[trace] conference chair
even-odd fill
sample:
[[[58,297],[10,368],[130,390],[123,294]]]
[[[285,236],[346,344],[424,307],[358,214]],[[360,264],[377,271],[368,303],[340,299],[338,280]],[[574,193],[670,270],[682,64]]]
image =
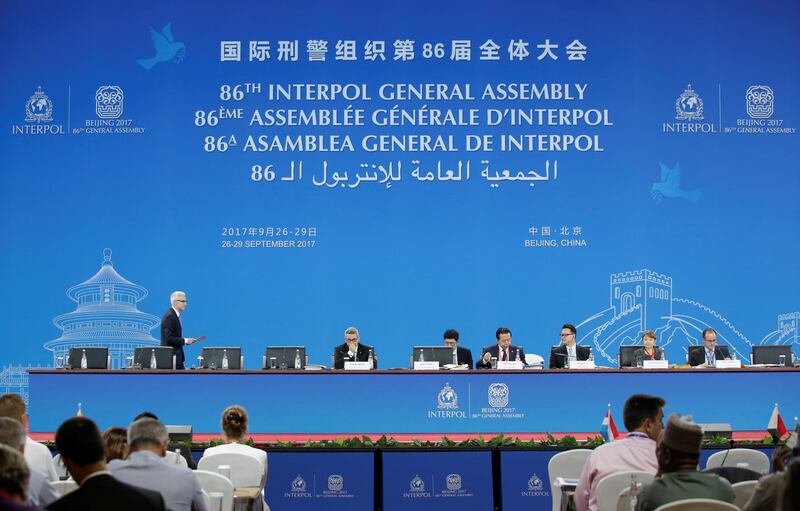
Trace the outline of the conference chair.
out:
[[[555,455],[550,460],[548,464],[548,475],[552,500],[552,511],[559,511],[561,508],[561,491],[554,484],[557,477],[572,479],[578,479],[585,462],[593,450],[587,449],[572,449]]]
[[[708,458],[706,465],[706,470],[723,466],[723,459],[725,467],[736,467],[747,468],[763,475],[770,473],[770,460],[766,454],[758,450],[742,448],[733,448],[735,449],[725,450],[715,453]]]
[[[717,500],[709,499],[685,499],[660,506],[654,511],[737,511],[740,509],[733,504]]]
[[[66,467],[61,458],[61,454],[57,454],[53,459],[54,464],[56,473],[59,479],[60,480],[64,480],[69,477],[69,473]]]
[[[197,469],[194,473],[197,480],[204,492],[209,495],[209,502],[211,493],[222,493],[222,507],[221,511],[232,511],[234,499],[234,487],[232,482],[226,477],[215,472]]]
[[[745,504],[749,501],[753,494],[758,481],[744,481],[732,485],[735,496],[735,503],[740,509],[744,508]]]
[[[51,483],[55,490],[59,492],[63,496],[64,496],[78,489],[78,484],[73,480],[64,480],[60,481],[56,481]]]
[[[618,360],[618,368],[629,367],[633,367],[635,363],[633,356],[634,352],[639,349],[643,348],[643,345],[622,345],[619,347]]]
[[[263,488],[266,483],[266,474],[260,463],[255,457],[240,453],[219,453],[202,457],[198,463],[198,470],[203,470],[218,473],[218,467],[221,465],[228,465],[231,467],[230,478],[234,488],[247,487],[262,487],[262,498],[255,500],[253,509],[255,510],[264,508],[269,509],[264,500],[263,493]]]
[[[188,463],[186,459],[180,454],[176,452],[172,451],[166,451],[164,458],[167,462],[171,464],[175,464],[183,467],[188,468]]]
[[[618,498],[616,505],[616,511],[631,511],[630,500],[630,486],[628,486],[619,493]],[[640,492],[643,486],[640,482],[637,486],[637,492]]]
[[[627,488],[629,489],[631,484],[631,477],[635,474],[637,483],[642,484],[646,484],[653,480],[654,475],[646,472],[638,471],[626,471],[609,475],[602,478],[598,483],[596,490],[596,496],[598,507],[601,511],[616,509],[620,496],[620,492]]]

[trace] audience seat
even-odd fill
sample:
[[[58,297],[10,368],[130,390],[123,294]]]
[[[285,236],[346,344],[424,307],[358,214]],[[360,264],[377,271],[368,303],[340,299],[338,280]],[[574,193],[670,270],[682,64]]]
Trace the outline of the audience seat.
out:
[[[735,496],[735,504],[741,509],[743,509],[745,505],[750,499],[753,494],[758,481],[744,481],[732,485]]]
[[[222,511],[232,511],[234,499],[234,487],[232,482],[227,478],[217,473],[206,470],[199,469],[193,472],[205,494],[211,494],[212,492],[223,493],[222,504]]]
[[[554,486],[555,478],[560,477],[574,479],[578,479],[587,458],[593,451],[589,449],[574,449],[562,452],[552,457],[548,464],[548,476],[550,484],[550,489],[552,497],[552,511],[559,511],[561,507],[561,494],[560,490]]]
[[[706,469],[721,467],[724,459],[724,467],[738,467],[750,469],[764,475],[770,473],[770,461],[768,456],[764,453],[758,450],[742,448],[734,448],[729,450],[725,450],[715,453],[709,457],[706,465]]]
[[[660,506],[654,511],[737,511],[740,509],[733,504],[721,501],[710,499],[685,499]]]
[[[626,488],[630,489],[631,481],[631,476],[635,474],[638,484],[644,484],[648,483],[654,479],[654,475],[646,472],[638,471],[626,471],[609,475],[604,477],[599,481],[595,492],[598,508],[602,510],[610,509],[615,509],[619,500],[621,492]]]
[[[78,489],[78,484],[74,480],[68,479],[70,480],[66,480],[56,481],[51,483],[55,490],[59,492],[63,496],[64,496]]]

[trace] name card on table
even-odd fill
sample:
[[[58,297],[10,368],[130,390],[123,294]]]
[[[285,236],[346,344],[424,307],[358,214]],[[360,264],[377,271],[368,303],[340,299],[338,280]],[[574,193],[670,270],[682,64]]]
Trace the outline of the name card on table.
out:
[[[643,369],[669,369],[668,360],[643,360]]]
[[[717,360],[714,367],[723,369],[728,368],[741,368],[741,361],[737,359],[733,360]]]
[[[413,370],[440,370],[439,361],[415,361],[413,365]]]
[[[497,369],[502,370],[522,370],[524,367],[522,361],[497,361]]]
[[[592,370],[596,368],[594,361],[586,360],[583,361],[578,360],[572,361],[570,363],[569,369],[573,370]]]
[[[370,361],[345,361],[344,366],[344,370],[370,370],[372,369]]]

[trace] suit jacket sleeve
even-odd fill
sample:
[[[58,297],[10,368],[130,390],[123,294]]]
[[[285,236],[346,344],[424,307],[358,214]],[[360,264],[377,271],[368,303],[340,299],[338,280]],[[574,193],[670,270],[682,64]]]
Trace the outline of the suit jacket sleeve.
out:
[[[174,312],[169,311],[162,320],[162,345],[166,345],[175,348],[179,348],[185,345],[185,340],[182,336],[182,329],[178,318]]]
[[[458,360],[459,364],[466,364],[469,369],[473,369],[474,364],[473,363],[472,355],[470,350],[466,348],[462,348],[458,347]]]
[[[478,362],[475,364],[475,368],[478,369],[486,369],[491,368],[491,360],[488,362],[484,363],[483,361],[483,357],[484,353],[489,352],[491,355],[492,351],[491,346],[489,349],[484,351],[482,349],[481,355]],[[495,356],[497,355],[493,355],[491,356]]]

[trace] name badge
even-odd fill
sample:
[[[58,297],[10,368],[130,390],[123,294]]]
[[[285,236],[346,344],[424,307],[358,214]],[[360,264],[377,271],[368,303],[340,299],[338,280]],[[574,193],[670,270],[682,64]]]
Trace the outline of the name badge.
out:
[[[371,365],[369,361],[345,361],[344,366],[344,370],[372,370]]]
[[[571,361],[569,369],[582,370],[592,370],[596,368],[594,361],[586,360],[582,361],[578,360],[579,361]]]
[[[439,361],[415,361],[413,365],[413,370],[439,370],[440,366],[439,365]]]
[[[523,365],[522,361],[497,361],[497,369],[502,370],[519,370],[523,369]]]
[[[669,369],[668,360],[643,360],[643,369]]]
[[[717,360],[714,367],[723,369],[728,368],[741,368],[741,361],[737,359],[735,360]]]

